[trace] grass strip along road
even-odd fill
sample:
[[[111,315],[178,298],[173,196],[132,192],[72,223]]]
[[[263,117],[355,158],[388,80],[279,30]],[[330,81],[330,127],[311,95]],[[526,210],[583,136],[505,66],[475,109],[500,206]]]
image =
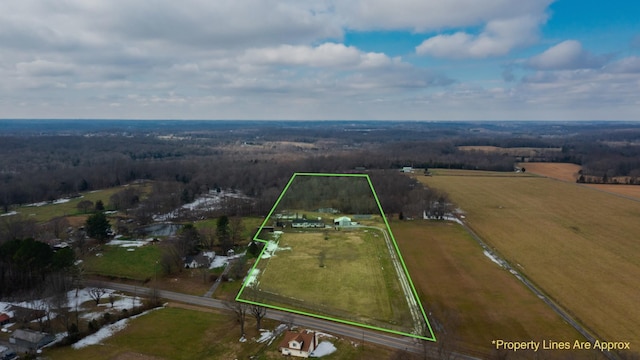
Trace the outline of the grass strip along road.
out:
[[[390,336],[379,332],[353,326],[286,312],[269,309],[266,316],[267,318],[300,326],[328,332],[371,343],[418,354],[423,354],[430,358],[440,358],[439,348],[436,344],[407,337]],[[220,300],[162,290],[158,290],[132,285],[110,282],[100,282],[84,281],[85,286],[98,286],[132,294],[150,296],[155,291],[157,296],[164,299],[198,306],[229,311],[228,302]],[[462,354],[452,353],[453,357],[457,359],[470,360],[479,359],[474,357]]]

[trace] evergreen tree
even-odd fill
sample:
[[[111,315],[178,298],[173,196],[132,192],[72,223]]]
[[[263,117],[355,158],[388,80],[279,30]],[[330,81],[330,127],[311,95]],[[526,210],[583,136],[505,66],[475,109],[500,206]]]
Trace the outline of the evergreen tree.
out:
[[[106,216],[103,212],[97,212],[87,218],[86,223],[86,228],[87,234],[91,237],[103,242],[107,239],[108,235],[107,233],[110,228],[110,224]]]

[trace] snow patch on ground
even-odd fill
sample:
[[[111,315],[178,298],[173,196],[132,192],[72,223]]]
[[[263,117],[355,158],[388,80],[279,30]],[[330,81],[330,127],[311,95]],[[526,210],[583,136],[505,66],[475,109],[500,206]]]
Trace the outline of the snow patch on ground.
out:
[[[310,357],[320,357],[332,354],[334,352],[337,350],[335,346],[331,343],[327,341],[322,341],[317,347],[310,355]]]
[[[110,241],[105,245],[124,247],[141,247],[147,245],[154,239],[150,238],[149,239],[139,240],[121,240],[115,239]]]
[[[223,190],[219,192],[212,190],[207,193],[197,198],[192,202],[184,205],[168,213],[159,215],[154,215],[153,218],[156,221],[166,221],[180,217],[180,215],[186,212],[192,213],[204,213],[216,210],[221,209],[223,204],[228,198],[248,200],[251,199],[243,194],[234,192],[227,190]]]
[[[0,214],[0,217],[9,216],[17,215],[19,213],[16,211],[10,211],[12,212],[3,213],[5,214]]]
[[[120,320],[112,324],[106,326],[97,331],[97,332],[82,339],[72,345],[72,348],[77,349],[83,348],[87,346],[99,344],[104,340],[110,337],[114,334],[124,329],[127,325],[130,320],[147,314],[152,311],[157,309],[153,309],[129,318]]]
[[[502,267],[503,265],[501,261],[499,260],[486,250],[483,251],[483,252],[485,256],[489,258],[492,261]]]
[[[254,285],[254,284],[257,280],[258,274],[259,276],[260,270],[258,269],[253,269],[251,270],[250,270],[246,280],[245,285],[246,287],[250,287]]]
[[[263,343],[270,339],[273,335],[273,332],[268,330],[260,329],[261,335],[256,341],[258,343]]]
[[[236,259],[240,257],[245,256],[246,252],[242,252],[244,253],[234,255],[232,256],[225,256],[217,255],[216,257],[215,253],[204,253],[204,255],[209,257],[211,260],[211,256],[208,254],[212,254],[215,256],[212,261],[209,268],[211,269],[218,268],[225,266],[229,263],[229,261]]]
[[[63,199],[58,199],[53,201],[52,204],[61,204],[69,202],[72,199],[66,198],[61,198]]]

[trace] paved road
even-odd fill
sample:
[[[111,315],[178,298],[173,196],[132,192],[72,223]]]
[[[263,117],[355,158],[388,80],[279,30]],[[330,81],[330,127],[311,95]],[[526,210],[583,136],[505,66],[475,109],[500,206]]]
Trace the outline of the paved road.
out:
[[[348,337],[362,341],[419,354],[426,354],[429,358],[442,358],[438,351],[438,344],[419,340],[412,338],[394,336],[366,329],[316,318],[269,309],[265,317],[286,323]],[[155,290],[160,298],[199,306],[220,309],[229,311],[225,301],[162,290]],[[85,281],[86,286],[99,286],[133,294],[149,296],[154,290],[148,288],[132,285],[109,282],[97,282]],[[476,360],[477,358],[461,354],[453,353],[451,358],[467,360]]]

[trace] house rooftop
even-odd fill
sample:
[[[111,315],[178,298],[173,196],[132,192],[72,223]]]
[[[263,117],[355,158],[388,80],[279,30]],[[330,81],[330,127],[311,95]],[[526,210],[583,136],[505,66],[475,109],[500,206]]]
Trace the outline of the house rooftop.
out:
[[[296,332],[290,331],[286,331],[283,339],[278,346],[279,349],[285,348],[289,348],[289,344],[292,340],[302,344],[302,349],[299,349],[305,352],[309,352],[311,346],[313,345],[314,335],[309,333]]]

